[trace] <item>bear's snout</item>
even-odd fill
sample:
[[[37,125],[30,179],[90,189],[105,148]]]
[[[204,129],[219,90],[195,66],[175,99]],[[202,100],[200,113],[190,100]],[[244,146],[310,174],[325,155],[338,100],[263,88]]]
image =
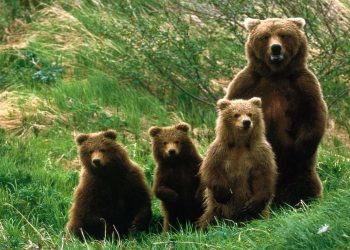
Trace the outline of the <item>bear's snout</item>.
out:
[[[176,154],[176,150],[175,149],[172,149],[168,150],[169,157],[170,156],[175,156]]]
[[[271,51],[270,60],[273,64],[277,64],[282,62],[284,59],[284,54],[282,52],[282,46],[279,44],[272,44],[270,49]]]
[[[173,157],[177,155],[178,153],[178,148],[176,144],[174,143],[168,143],[165,151],[166,153],[169,157]]]
[[[272,36],[269,43],[270,57],[270,59],[271,63],[276,64],[280,63],[284,60],[284,56],[283,49],[281,42],[278,36]]]
[[[277,55],[281,54],[282,47],[281,45],[276,43],[277,44],[273,44],[272,43],[271,48],[272,55]]]
[[[93,159],[92,161],[93,165],[98,166],[101,164],[101,160],[96,158],[97,159]]]
[[[242,125],[243,123],[243,128],[246,129],[250,128],[251,124],[251,121],[247,119],[248,120],[243,120]]]
[[[98,152],[94,152],[93,154],[92,152],[91,161],[92,165],[95,167],[99,167],[103,165],[103,157],[102,153]]]

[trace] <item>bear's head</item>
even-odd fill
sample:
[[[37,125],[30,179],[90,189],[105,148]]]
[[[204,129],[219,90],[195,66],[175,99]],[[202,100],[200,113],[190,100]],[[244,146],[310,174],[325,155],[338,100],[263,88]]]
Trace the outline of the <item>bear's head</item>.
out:
[[[253,97],[252,99],[246,100],[239,99],[233,100],[222,99],[218,101],[217,106],[218,111],[219,115],[217,121],[217,135],[223,140],[229,144],[233,144],[246,143],[246,140],[254,138],[259,139],[264,132],[264,125],[262,109],[261,108],[262,104],[261,99],[257,97]]]
[[[270,18],[263,20],[247,18],[244,23],[245,27],[249,32],[249,36],[246,45],[246,52],[249,62],[256,70],[264,72],[276,72],[281,71],[288,66],[288,70],[296,70],[298,67],[305,66],[307,51],[307,41],[303,29],[306,21],[302,18],[287,18],[283,19],[279,18]]]
[[[79,134],[76,138],[76,142],[78,146],[79,155],[84,167],[89,171],[93,173],[106,173],[111,170],[115,170],[126,157],[126,152],[124,148],[115,141],[116,137],[116,132],[113,130],[108,130],[103,132],[87,134]]]
[[[157,160],[170,160],[170,161],[183,158],[192,153],[193,143],[188,134],[190,129],[190,125],[186,123],[182,122],[176,125],[167,127],[162,127],[154,126],[149,129],[148,132],[152,139],[153,147],[153,151],[154,155]]]

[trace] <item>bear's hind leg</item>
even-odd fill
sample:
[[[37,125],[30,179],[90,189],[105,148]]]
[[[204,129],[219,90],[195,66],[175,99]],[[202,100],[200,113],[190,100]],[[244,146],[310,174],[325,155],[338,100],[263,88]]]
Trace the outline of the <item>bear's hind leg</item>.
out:
[[[131,227],[128,229],[131,231],[139,231],[146,230],[149,225],[149,223],[151,219],[152,213],[151,208],[147,205],[146,207],[140,208],[133,221],[132,222]]]
[[[302,199],[305,202],[318,198],[322,198],[323,187],[320,179],[315,169],[310,173],[298,176],[297,178],[291,179],[287,181],[282,179],[278,181],[276,192],[276,195],[274,200],[274,204],[280,205],[287,204],[293,206],[295,206],[301,202]]]
[[[213,220],[215,215],[213,209],[208,207],[208,208],[205,209],[205,211],[195,224],[197,228],[202,229],[200,230],[205,230],[207,227],[212,221]]]
[[[163,219],[163,231],[165,232],[169,231],[170,227],[169,217],[168,214],[165,213]]]

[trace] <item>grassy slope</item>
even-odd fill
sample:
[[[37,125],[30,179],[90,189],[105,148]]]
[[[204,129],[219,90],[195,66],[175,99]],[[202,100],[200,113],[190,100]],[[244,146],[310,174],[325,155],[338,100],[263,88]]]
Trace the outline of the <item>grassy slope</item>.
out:
[[[129,58],[135,55],[140,62],[143,57],[128,47],[128,43],[122,40],[128,33],[121,26],[126,25],[129,31],[135,26],[128,26],[129,13],[117,8],[113,9],[113,15],[108,18],[111,11],[86,6],[78,10],[69,6],[65,8],[80,21],[71,21],[69,30],[61,24],[51,24],[41,19],[42,12],[34,17],[28,32],[36,33],[37,37],[22,51],[7,51],[1,54],[0,62],[3,67],[0,76],[6,76],[1,90],[15,91],[22,96],[35,95],[43,101],[34,115],[26,115],[19,132],[25,132],[20,138],[16,133],[0,130],[0,249],[11,249],[33,247],[78,249],[124,248],[217,249],[302,249],[350,249],[350,175],[348,155],[341,145],[336,149],[325,145],[321,147],[318,168],[325,186],[325,199],[303,208],[275,210],[271,219],[266,221],[254,221],[243,227],[220,224],[203,233],[188,228],[176,233],[159,234],[160,215],[158,201],[154,201],[154,217],[151,232],[137,235],[121,242],[91,242],[86,245],[75,240],[67,241],[64,236],[64,228],[73,190],[78,180],[78,170],[71,168],[76,152],[73,136],[73,131],[90,132],[114,127],[119,133],[117,138],[125,144],[132,158],[144,168],[150,183],[154,167],[146,129],[153,124],[165,125],[184,119],[200,129],[213,128],[215,119],[215,109],[188,100],[176,91],[172,94],[173,99],[154,96],[152,89],[147,92],[140,82],[145,79],[150,84],[163,86],[167,79],[157,76],[150,76],[151,68],[147,61],[139,64]],[[62,60],[65,70],[65,78],[47,85],[31,78],[37,70],[30,62],[27,51],[37,53],[43,68],[49,67],[47,62]],[[229,55],[219,55],[224,64],[222,74],[230,76],[229,64],[241,66],[245,61],[233,62],[229,53],[241,54],[243,50],[241,44],[234,53],[228,47],[232,42],[225,37],[220,40],[213,35],[206,46],[211,46],[215,53],[220,46]],[[50,45],[59,43],[51,37],[64,32],[70,39],[77,38],[84,45],[61,48],[71,44],[65,41],[55,47]],[[213,135],[211,130],[209,137],[197,137],[202,153]],[[316,233],[323,224],[329,225],[329,230],[322,234]],[[171,69],[180,74],[186,74],[174,63]],[[98,37],[109,39],[113,43],[100,43]],[[114,30],[111,26],[121,33],[117,44]],[[86,29],[79,34],[73,32],[81,29],[81,23]],[[55,11],[55,15],[62,17],[62,12]],[[163,95],[167,95],[174,90],[166,90]],[[41,125],[38,131],[30,128]],[[126,70],[132,75],[124,75]],[[151,6],[158,5],[150,1]],[[160,19],[150,20],[155,23]],[[56,58],[59,53],[63,58]],[[143,68],[149,69],[141,72]]]

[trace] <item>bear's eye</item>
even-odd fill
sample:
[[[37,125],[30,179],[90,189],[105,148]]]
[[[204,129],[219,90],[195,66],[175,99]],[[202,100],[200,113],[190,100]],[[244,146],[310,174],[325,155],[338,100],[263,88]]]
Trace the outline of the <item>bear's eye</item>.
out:
[[[167,142],[163,142],[163,145],[167,145]]]
[[[176,142],[175,140],[175,144],[179,144],[179,143],[178,139]]]
[[[240,117],[240,114],[236,113],[237,114],[234,114],[235,119],[236,118]]]
[[[279,34],[280,38],[285,39],[290,37],[289,34],[280,34],[280,36]]]
[[[91,150],[87,153],[92,154],[93,152],[93,150]]]
[[[246,114],[250,117],[252,117],[252,113],[250,113]]]
[[[100,149],[101,154],[102,153],[106,152],[106,150],[104,149]]]
[[[265,36],[261,36],[260,39],[260,40],[264,41],[268,40],[269,36],[267,35],[263,35]]]

